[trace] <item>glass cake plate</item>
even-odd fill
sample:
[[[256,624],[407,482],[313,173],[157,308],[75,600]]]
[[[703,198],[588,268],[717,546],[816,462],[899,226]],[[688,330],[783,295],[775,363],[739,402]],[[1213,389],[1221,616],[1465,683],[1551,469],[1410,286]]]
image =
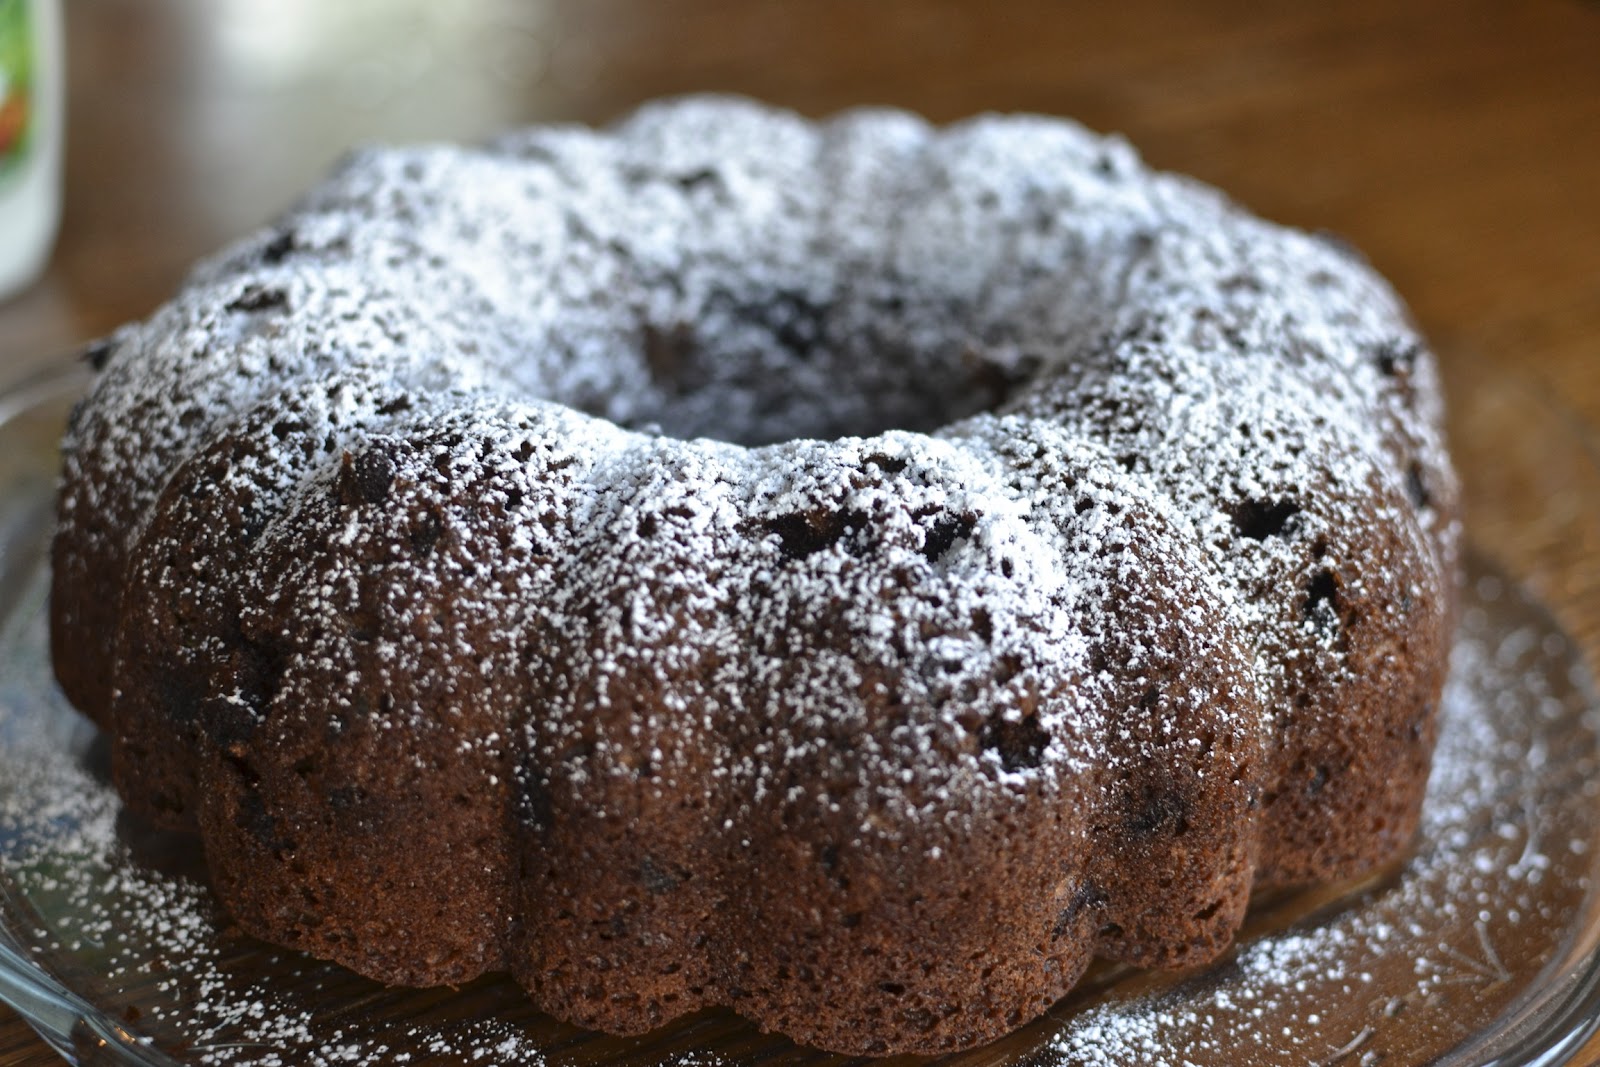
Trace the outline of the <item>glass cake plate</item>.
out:
[[[1563,1063],[1600,1026],[1600,710],[1593,674],[1600,657],[1600,454],[1584,430],[1537,394],[1454,360],[1448,378],[1457,419],[1452,441],[1466,482],[1472,543],[1463,615],[1422,834],[1407,861],[1362,883],[1259,901],[1235,950],[1204,971],[1162,975],[1101,966],[1043,1019],[987,1047],[943,1059],[959,1065],[1346,1065],[1350,1067]],[[256,942],[233,928],[211,898],[193,840],[143,827],[124,813],[106,780],[106,747],[53,685],[47,651],[48,544],[59,432],[83,378],[63,373],[0,394],[0,995],[72,1062],[111,1064],[535,1064],[541,1067],[815,1065],[845,1062],[764,1034],[728,1012],[708,1012],[641,1038],[618,1039],[581,1031],[534,1012],[516,987],[502,977],[435,991],[388,989],[335,967]]]

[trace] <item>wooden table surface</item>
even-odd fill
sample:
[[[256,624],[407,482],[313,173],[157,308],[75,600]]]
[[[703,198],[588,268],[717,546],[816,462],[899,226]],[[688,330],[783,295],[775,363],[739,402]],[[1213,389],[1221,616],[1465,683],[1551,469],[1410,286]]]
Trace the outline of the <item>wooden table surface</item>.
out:
[[[943,121],[983,110],[1030,110],[1074,116],[1097,128],[1124,131],[1153,163],[1213,181],[1268,218],[1338,232],[1358,244],[1403,292],[1446,359],[1470,357],[1522,376],[1600,425],[1600,2],[1461,0],[1279,5],[1153,0],[1084,5],[1038,0],[994,4],[948,0],[790,0],[364,0],[222,3],[205,0],[72,0],[67,6],[70,96],[65,222],[51,268],[40,283],[0,308],[0,381],[64,358],[81,343],[153,308],[170,292],[191,260],[268,219],[354,141],[478,137],[513,123],[549,119],[604,120],[651,96],[701,89],[740,91],[817,115],[858,103],[895,103]],[[58,1062],[15,1016],[0,1007],[0,1067]],[[1574,1062],[1600,1064],[1600,1040]]]

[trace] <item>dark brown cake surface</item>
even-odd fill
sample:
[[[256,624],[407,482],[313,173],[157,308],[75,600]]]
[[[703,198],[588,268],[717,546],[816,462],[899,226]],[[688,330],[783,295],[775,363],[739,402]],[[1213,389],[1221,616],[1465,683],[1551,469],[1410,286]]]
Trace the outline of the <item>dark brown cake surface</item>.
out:
[[[201,833],[219,896],[246,929],[389,982],[438,985],[508,968],[546,1011],[627,1033],[718,1003],[804,1042],[849,1053],[952,1050],[989,1039],[1040,1014],[1099,956],[1159,966],[1204,962],[1228,945],[1254,887],[1349,877],[1398,855],[1417,822],[1452,620],[1458,524],[1434,362],[1387,285],[1339,245],[1253,219],[1204,186],[1144,169],[1126,145],[1054,119],[990,116],[938,130],[898,111],[860,111],[817,124],[739,100],[693,98],[650,106],[609,131],[536,127],[482,148],[379,149],[358,154],[275,226],[202,265],[170,304],[99,349],[102,372],[67,433],[52,607],[56,670],[71,699],[111,733],[116,783],[133,809]]]

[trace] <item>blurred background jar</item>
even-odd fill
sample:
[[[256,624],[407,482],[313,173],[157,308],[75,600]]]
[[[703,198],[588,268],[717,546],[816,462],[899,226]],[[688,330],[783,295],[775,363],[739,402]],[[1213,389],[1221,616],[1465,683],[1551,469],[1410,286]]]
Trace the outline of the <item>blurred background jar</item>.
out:
[[[0,300],[26,287],[43,270],[60,220],[64,65],[59,0],[0,0]]]

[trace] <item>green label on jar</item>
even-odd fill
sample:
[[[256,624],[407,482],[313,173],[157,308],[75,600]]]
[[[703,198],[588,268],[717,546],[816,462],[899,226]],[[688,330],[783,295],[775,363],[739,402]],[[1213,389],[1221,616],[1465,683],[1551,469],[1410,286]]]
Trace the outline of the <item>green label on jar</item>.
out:
[[[33,80],[33,40],[30,23],[29,0],[0,0],[0,175],[21,164],[29,149],[34,103],[32,96]]]

